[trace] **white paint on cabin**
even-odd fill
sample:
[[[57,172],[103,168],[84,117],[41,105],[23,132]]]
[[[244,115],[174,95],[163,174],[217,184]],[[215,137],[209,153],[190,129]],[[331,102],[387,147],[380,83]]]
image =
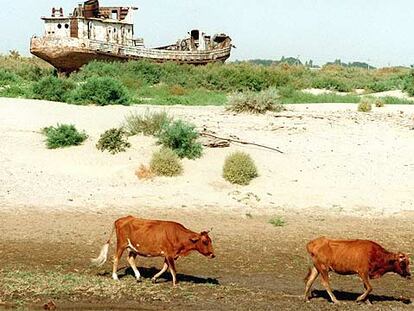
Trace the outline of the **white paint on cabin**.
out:
[[[86,39],[98,41],[106,43],[118,44],[126,46],[130,46],[143,45],[142,39],[134,40],[133,9],[131,7],[123,20],[118,20],[116,12],[112,14],[110,19],[98,18],[86,18],[82,16],[70,17],[43,17],[45,24],[45,37],[62,38],[71,38],[71,28],[73,23],[77,24],[77,39]]]

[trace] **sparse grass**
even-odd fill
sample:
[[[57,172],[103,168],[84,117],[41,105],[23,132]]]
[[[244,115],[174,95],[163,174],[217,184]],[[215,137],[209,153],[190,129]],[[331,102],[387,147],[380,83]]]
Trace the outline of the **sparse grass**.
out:
[[[274,217],[269,220],[269,224],[270,224],[276,227],[282,227],[286,225],[286,224],[285,220],[281,217],[280,216],[276,216]]]
[[[160,176],[172,177],[181,175],[183,171],[183,168],[179,158],[175,152],[168,148],[162,148],[153,154],[150,164],[150,169],[155,175]]]
[[[131,144],[127,140],[127,136],[125,131],[121,128],[113,128],[106,131],[101,135],[99,140],[96,146],[98,150],[105,151],[105,150],[113,154],[126,151],[126,149],[131,147]]]
[[[360,102],[359,102],[357,110],[360,112],[370,112],[372,109],[372,105],[374,101],[375,100],[371,97],[365,97],[361,98]]]
[[[244,113],[242,112],[257,114],[262,114],[268,111],[277,112],[283,111],[284,109],[283,105],[280,100],[280,97],[277,90],[272,88],[259,92],[251,92],[239,93],[232,96],[229,101],[227,108],[227,110],[238,113]]]
[[[258,177],[258,172],[256,166],[253,161],[251,157],[247,153],[241,152],[235,152],[226,157],[223,169],[223,177],[228,181],[233,184],[244,185],[248,185],[254,178]]]
[[[285,104],[289,104],[312,103],[357,103],[360,101],[360,97],[356,95],[340,95],[332,93],[330,94],[322,94],[316,95],[305,92],[293,90],[285,90],[280,91],[282,97],[281,101]]]
[[[47,148],[52,149],[60,148],[79,145],[88,138],[85,132],[79,132],[74,125],[62,124],[58,124],[56,127],[52,126],[44,128],[40,131],[46,136],[46,142]]]
[[[148,136],[151,135],[155,136],[159,135],[162,129],[173,120],[165,111],[159,112],[151,112],[150,110],[146,110],[144,114],[131,113],[125,118],[124,127],[127,132],[130,136],[141,134]]]
[[[187,123],[181,120],[179,120],[166,124],[158,136],[158,144],[171,149],[181,158],[195,159],[201,157],[203,148],[201,144],[197,141],[199,134],[196,130],[194,124]]]
[[[405,99],[394,97],[389,96],[381,98],[384,100],[385,105],[414,105],[414,100],[409,99]]]

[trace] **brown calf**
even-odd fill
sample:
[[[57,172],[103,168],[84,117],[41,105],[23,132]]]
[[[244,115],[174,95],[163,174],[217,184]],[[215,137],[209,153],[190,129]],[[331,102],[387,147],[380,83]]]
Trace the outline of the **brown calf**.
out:
[[[116,230],[117,242],[117,248],[114,256],[113,271],[112,275],[113,279],[118,280],[117,271],[118,263],[124,251],[128,251],[127,258],[130,265],[131,266],[138,281],[140,280],[140,274],[135,264],[135,259],[137,255],[148,257],[165,257],[164,265],[161,271],[152,278],[153,282],[165,272],[169,267],[172,277],[174,287],[177,282],[176,277],[175,260],[182,256],[188,255],[191,251],[195,250],[202,254],[211,258],[215,258],[211,240],[207,231],[197,233],[185,228],[184,226],[178,223],[169,221],[151,220],[142,219],[131,216],[126,216],[115,221],[112,232],[106,244],[104,245],[98,258],[91,260],[95,265],[100,266],[106,262],[108,254],[109,245],[114,232]]]
[[[333,271],[339,274],[344,275],[358,274],[364,284],[365,292],[357,298],[357,301],[364,301],[372,290],[369,280],[379,278],[387,272],[394,272],[405,278],[410,278],[409,258],[407,254],[399,253],[392,253],[387,251],[377,243],[367,240],[333,240],[323,237],[321,237],[312,241],[307,244],[307,250],[313,260],[314,266],[310,270],[305,280],[306,285],[305,290],[305,301],[309,301],[309,295],[312,284],[321,273],[322,283],[334,303],[338,303],[338,301],[332,292],[329,282],[328,271]]]

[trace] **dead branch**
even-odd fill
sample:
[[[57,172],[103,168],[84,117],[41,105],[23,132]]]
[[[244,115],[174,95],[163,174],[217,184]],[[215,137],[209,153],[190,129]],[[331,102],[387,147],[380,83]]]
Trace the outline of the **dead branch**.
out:
[[[276,148],[264,145],[251,142],[243,141],[237,139],[227,138],[220,137],[206,132],[201,132],[200,135],[206,137],[212,137],[218,139],[227,141],[241,144],[246,145],[252,145],[263,148],[278,152],[279,153],[283,154],[284,152]]]

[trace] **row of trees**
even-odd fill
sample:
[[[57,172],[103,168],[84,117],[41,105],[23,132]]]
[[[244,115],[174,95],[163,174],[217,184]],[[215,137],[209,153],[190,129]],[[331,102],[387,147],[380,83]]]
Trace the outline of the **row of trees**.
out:
[[[320,68],[320,66],[314,64],[313,60],[308,60],[304,63],[297,57],[286,57],[282,56],[281,60],[258,59],[247,60],[250,63],[266,66],[277,65],[281,64],[296,65],[302,65],[309,68]],[[328,62],[324,65],[337,65],[345,67],[353,67],[367,69],[375,69],[375,67],[367,63],[363,62],[353,62],[345,63],[340,60],[341,59],[337,59],[332,62]],[[235,62],[240,63],[240,60]]]

